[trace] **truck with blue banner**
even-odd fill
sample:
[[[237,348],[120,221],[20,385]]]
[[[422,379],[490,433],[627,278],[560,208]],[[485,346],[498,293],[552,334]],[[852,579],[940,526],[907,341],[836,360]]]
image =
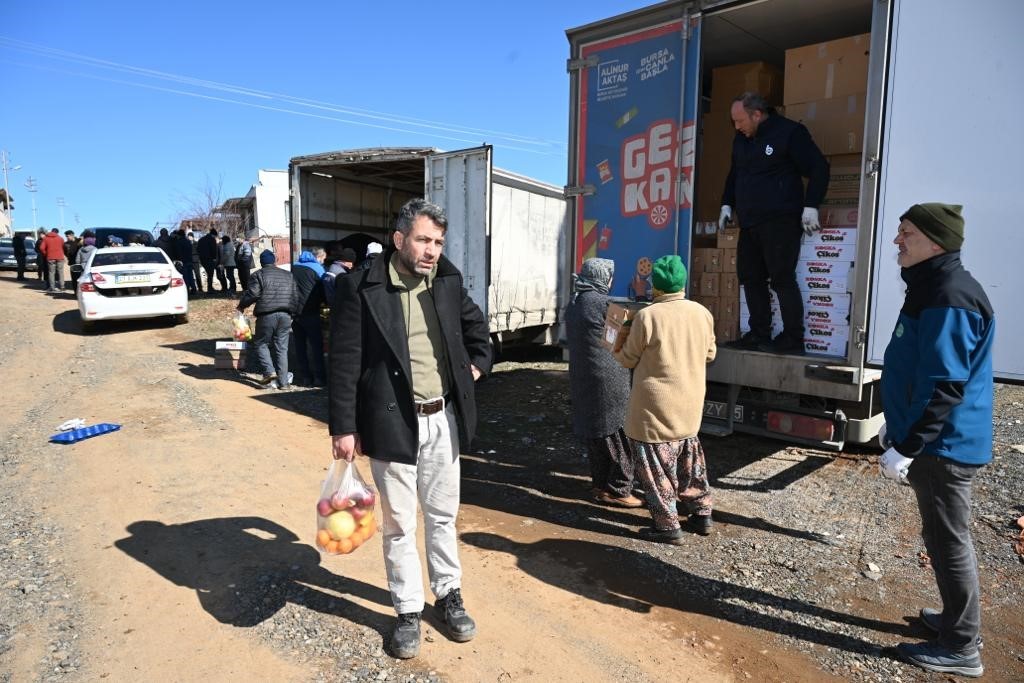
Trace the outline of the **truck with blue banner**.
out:
[[[883,355],[903,302],[904,287],[892,242],[900,216],[911,204],[934,201],[963,204],[967,230],[962,261],[987,291],[998,320],[993,372],[1000,381],[1024,381],[1024,356],[1016,348],[1024,327],[1015,305],[1024,287],[1019,230],[1015,218],[1016,155],[1007,152],[1005,137],[1024,101],[1021,89],[1009,87],[1006,66],[1024,64],[1024,45],[1014,33],[1024,20],[1024,4],[1013,0],[987,0],[966,10],[952,0],[672,0],[568,30],[570,93],[568,183],[572,249],[565,270],[576,273],[585,259],[598,255],[617,264],[612,296],[624,299],[648,296],[651,263],[663,254],[680,254],[690,271],[687,296],[707,306],[716,319],[717,358],[709,367],[703,432],[722,436],[739,430],[839,450],[847,444],[871,442],[883,420],[878,390]],[[736,248],[743,226],[721,230],[718,221],[735,132],[729,109],[736,95],[756,90],[781,114],[804,125],[831,165],[828,192],[818,208],[822,230],[803,238],[797,275],[804,306],[804,353],[778,354],[730,348],[727,343],[745,332],[748,316],[736,269]],[[935,36],[957,36],[957,50],[947,50]],[[943,95],[956,82],[956,115]]]

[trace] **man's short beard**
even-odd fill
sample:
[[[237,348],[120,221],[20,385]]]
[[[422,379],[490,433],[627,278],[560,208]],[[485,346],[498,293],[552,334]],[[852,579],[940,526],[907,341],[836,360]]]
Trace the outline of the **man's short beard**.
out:
[[[398,250],[396,252],[400,261],[407,271],[412,274],[423,277],[429,274],[429,270],[424,273],[418,271],[419,266],[416,260],[415,260],[408,254],[404,248]]]

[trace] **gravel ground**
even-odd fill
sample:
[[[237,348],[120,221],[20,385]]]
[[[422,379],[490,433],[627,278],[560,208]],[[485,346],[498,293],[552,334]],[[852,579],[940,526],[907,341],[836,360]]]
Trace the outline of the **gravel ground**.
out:
[[[763,632],[766,647],[782,646],[809,654],[825,671],[856,681],[936,680],[892,659],[886,647],[925,635],[902,619],[936,599],[932,575],[917,533],[917,515],[910,491],[877,477],[874,453],[833,454],[783,446],[743,435],[705,441],[716,499],[716,534],[678,548],[639,541],[634,531],[648,521],[644,514],[604,511],[574,503],[588,486],[583,452],[569,432],[566,364],[540,353],[541,358],[502,363],[480,389],[482,423],[478,440],[464,461],[464,500],[467,504],[516,512],[527,518],[579,530],[580,536],[606,545],[614,560],[593,571],[632,572],[682,610],[707,614]],[[49,656],[41,665],[46,680],[80,680],[83,653],[75,646],[83,617],[67,560],[51,550],[63,532],[48,525],[36,491],[18,471],[28,463],[43,463],[42,479],[60,472],[61,460],[44,457],[52,421],[41,405],[30,408],[0,454],[0,529],[6,541],[0,548],[0,653],[17,647],[22,638],[46,639]],[[391,619],[360,626],[330,614],[325,595],[296,582],[298,567],[246,577],[238,586],[239,608],[255,625],[251,632],[283,653],[319,667],[318,681],[438,681],[442,674],[393,660],[380,649]],[[990,615],[1020,610],[1024,594],[1020,558],[1013,549],[1024,488],[1024,387],[1000,385],[996,393],[994,463],[983,470],[976,484],[974,534],[979,555],[988,643],[1006,644],[1004,660],[1017,670],[988,672],[991,680],[1024,679],[1024,650],[1018,632],[992,638],[1001,625],[988,620]],[[129,360],[129,368],[159,369],[174,405],[193,429],[214,430],[222,426],[215,410],[180,379],[178,357],[157,353]],[[231,301],[209,298],[193,304],[189,334],[196,339],[227,338]],[[86,386],[115,370],[97,361],[100,341],[85,337],[76,382]],[[295,408],[315,417],[325,418],[325,391],[306,390],[286,394]],[[682,636],[688,647],[713,647],[702,633]],[[440,637],[428,625],[425,638]]]

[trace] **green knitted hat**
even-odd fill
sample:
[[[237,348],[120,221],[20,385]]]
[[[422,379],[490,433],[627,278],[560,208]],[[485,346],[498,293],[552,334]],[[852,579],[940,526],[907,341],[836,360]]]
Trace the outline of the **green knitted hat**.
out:
[[[684,289],[687,281],[687,271],[679,255],[666,255],[656,260],[653,265],[652,272],[652,288],[667,293],[675,293]]]
[[[939,203],[926,203],[912,205],[900,218],[910,220],[918,229],[939,246],[948,251],[956,251],[960,249],[964,238],[964,221],[961,213],[963,205],[954,205]]]

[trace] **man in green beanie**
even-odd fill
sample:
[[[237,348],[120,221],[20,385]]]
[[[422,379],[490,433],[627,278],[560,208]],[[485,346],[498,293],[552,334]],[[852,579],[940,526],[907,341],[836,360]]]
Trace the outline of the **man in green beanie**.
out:
[[[980,658],[980,592],[976,558],[970,531],[971,486],[979,469],[991,460],[993,388],[992,349],[995,332],[994,312],[981,285],[962,267],[959,250],[963,242],[964,222],[959,205],[931,203],[913,205],[902,217],[895,240],[902,279],[907,283],[906,299],[884,357],[881,391],[886,422],[878,437],[886,450],[880,461],[883,476],[911,485],[922,517],[922,535],[937,581],[942,609],[922,608],[920,622],[937,636],[925,643],[900,643],[896,648],[905,660],[927,670],[976,677],[985,671]]]
[[[687,271],[678,255],[658,258],[652,269],[653,304],[637,312],[625,343],[614,355],[623,366],[634,370],[624,431],[633,442],[636,459],[636,476],[645,491],[654,526],[640,530],[646,540],[681,545],[684,541],[676,503],[682,501],[690,515],[687,522],[690,530],[705,536],[712,531],[712,499],[703,450],[698,435],[702,417],[705,392],[706,364],[715,359],[716,349],[713,318],[707,308],[685,298]]]

